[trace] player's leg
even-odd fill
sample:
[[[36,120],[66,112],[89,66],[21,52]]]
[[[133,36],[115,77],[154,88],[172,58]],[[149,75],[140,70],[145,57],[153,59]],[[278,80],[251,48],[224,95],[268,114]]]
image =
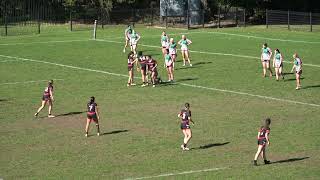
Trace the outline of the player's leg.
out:
[[[188,136],[186,132],[186,129],[182,129],[182,132],[184,136],[183,143],[181,146],[181,147],[184,151],[187,145],[187,138]]]
[[[283,80],[284,78],[283,69],[283,65],[281,64],[279,68],[279,73],[282,78]]]
[[[300,83],[300,73],[296,73],[296,89],[300,89],[301,84]]]
[[[185,129],[186,135],[187,135],[185,143],[185,150],[189,150],[189,148],[187,146],[188,143],[192,137],[192,134],[191,129]]]
[[[257,165],[257,160],[259,156],[260,155],[262,150],[264,147],[264,145],[258,145],[258,149],[255,155],[254,160],[254,165]]]
[[[131,85],[133,85],[133,86],[137,84],[134,84],[134,71],[132,67],[131,72]]]
[[[183,65],[184,67],[186,63],[185,54],[184,50],[183,49],[181,52],[183,60]]]
[[[131,85],[131,81],[132,77],[131,74],[132,68],[130,67],[128,67],[128,74],[129,78],[128,76],[127,86],[130,86]]]
[[[91,119],[89,118],[87,118],[85,130],[85,136],[88,137],[89,128],[91,121]]]
[[[275,67],[276,80],[279,80],[279,68],[277,67]]]
[[[266,67],[269,71],[270,72],[269,76],[272,77],[272,70],[270,66],[270,61],[267,61],[266,66]]]
[[[185,50],[185,56],[189,64],[189,66],[192,66],[190,58],[190,54],[188,49],[186,52]]]
[[[263,77],[266,77],[266,62],[264,61],[262,61],[263,75]]]
[[[270,161],[267,160],[266,153],[266,147],[265,145],[261,152],[261,155],[263,159],[265,164],[270,164]]]
[[[53,103],[52,100],[48,100],[49,107],[48,110],[48,117],[52,118],[53,117],[54,117],[52,114]]]
[[[125,51],[129,43],[129,42],[128,38],[125,38],[125,45],[123,51],[124,54],[125,52]]]
[[[45,107],[47,101],[46,100],[42,100],[41,106],[40,106],[34,116],[37,116],[41,110]]]
[[[96,114],[93,118],[94,121],[97,129],[97,136],[100,136],[100,131],[99,122],[97,118],[97,116]]]

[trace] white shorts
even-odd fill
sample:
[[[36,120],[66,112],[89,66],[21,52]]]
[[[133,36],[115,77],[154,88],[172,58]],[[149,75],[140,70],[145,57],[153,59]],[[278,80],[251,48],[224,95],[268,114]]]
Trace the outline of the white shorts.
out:
[[[188,48],[186,47],[181,47],[181,51],[188,51]]]
[[[266,60],[269,61],[270,60],[270,56],[267,54],[263,53],[262,56],[262,60]]]
[[[167,48],[168,47],[168,43],[164,41],[162,41],[161,45],[162,43],[162,47],[166,47]]]
[[[137,41],[135,40],[130,40],[130,45],[137,45]]]
[[[170,49],[169,47],[169,53],[170,55],[175,54],[176,54],[176,50],[174,49]]]
[[[282,67],[282,63],[280,62],[276,62],[275,64],[275,68],[279,68]]]

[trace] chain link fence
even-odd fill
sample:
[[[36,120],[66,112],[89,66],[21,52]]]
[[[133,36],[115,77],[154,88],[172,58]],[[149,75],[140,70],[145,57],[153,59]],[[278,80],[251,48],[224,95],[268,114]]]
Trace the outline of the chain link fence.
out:
[[[147,26],[158,26],[164,28],[172,27],[189,29],[198,28],[211,28],[247,26],[254,24],[266,25],[267,28],[276,28],[274,27],[286,28],[290,30],[315,31],[320,31],[320,14],[314,13],[287,11],[268,10],[262,11],[253,11],[247,12],[245,8],[220,6],[214,11],[209,13],[203,9],[197,9],[187,10],[179,14],[174,16],[167,12],[161,13],[159,7],[144,9],[113,9],[110,11],[95,7],[64,7],[54,1],[50,1],[42,0],[38,1],[30,0],[5,0],[0,2],[0,36],[14,35],[37,34],[43,32],[54,32],[58,29],[64,31],[89,31],[93,30],[94,21],[97,20],[97,27],[102,29],[108,26],[113,25],[141,24]]]

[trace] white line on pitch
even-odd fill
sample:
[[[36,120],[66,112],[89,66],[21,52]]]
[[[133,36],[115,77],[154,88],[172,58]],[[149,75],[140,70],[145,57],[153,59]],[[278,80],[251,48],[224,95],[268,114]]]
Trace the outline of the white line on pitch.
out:
[[[261,98],[261,99],[265,99],[279,101],[296,104],[305,105],[316,107],[320,107],[320,105],[318,104],[308,103],[290,100],[277,98],[266,96],[259,95],[253,94],[237,91],[226,90],[224,89],[213,88],[202,86],[195,85],[183,83],[176,83],[184,86],[186,86],[196,88],[209,90],[222,92],[236,94],[240,95],[244,95]],[[129,77],[126,75],[115,73],[100,70],[96,70],[87,68],[78,67],[70,65],[67,65],[56,63],[44,61],[32,59],[17,57],[4,55],[0,55],[0,57],[10,58],[15,59],[19,59],[23,61],[27,61],[40,63],[49,64],[57,66],[70,68],[75,69],[88,71],[106,74],[115,76],[124,77]]]
[[[169,173],[152,176],[148,176],[135,178],[128,178],[124,180],[134,180],[149,179],[156,178],[165,177],[172,176],[183,175],[187,174],[200,173],[205,172],[216,171],[226,169],[228,168],[211,168],[211,169],[195,170],[191,171],[187,171],[176,173]]]
[[[37,80],[35,81],[28,81],[18,82],[14,82],[0,83],[0,85],[7,85],[22,84],[35,83],[40,82],[44,82],[49,80]],[[64,79],[53,79],[53,80],[57,81],[61,81]]]
[[[1,61],[0,62],[0,63],[11,62],[15,62],[20,61],[22,60],[3,60]]]
[[[34,42],[18,43],[14,43],[0,44],[0,46],[5,46],[18,45],[22,45],[37,44],[42,44],[57,43],[61,43],[72,42],[76,42],[89,41],[88,39],[85,39],[81,40],[64,40],[58,41],[60,40],[56,41],[50,41]]]
[[[248,35],[238,34],[222,32],[207,31],[203,31],[203,33],[216,34],[228,35],[235,36],[250,38],[261,39],[266,40],[279,41],[288,42],[303,43],[320,44],[320,42],[318,41],[310,41],[298,40],[282,39],[272,38],[256,36]]]
[[[228,56],[244,58],[255,59],[260,60],[260,58],[258,57],[244,55],[240,55],[227,53],[209,52],[203,51],[190,50],[190,52],[198,53],[203,54],[219,55],[224,56]],[[97,39],[94,41],[99,41],[113,43],[122,44],[122,42],[115,41],[102,39]],[[161,48],[160,46],[148,45],[143,44],[139,44],[139,46],[143,46],[147,47],[158,48],[160,49]],[[310,64],[304,64],[306,63],[302,64],[305,66],[320,67],[320,65]],[[286,63],[290,63],[292,62],[284,61]]]

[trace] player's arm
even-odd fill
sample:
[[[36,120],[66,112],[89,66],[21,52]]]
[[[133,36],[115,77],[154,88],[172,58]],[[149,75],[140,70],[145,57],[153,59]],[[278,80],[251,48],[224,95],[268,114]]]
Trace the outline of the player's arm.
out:
[[[179,40],[178,44],[181,45],[181,41],[183,40]]]
[[[272,66],[274,67],[275,66],[275,62],[276,56],[275,57],[274,55],[273,60]]]
[[[266,132],[265,137],[267,141],[267,144],[270,145],[269,136],[269,132]]]
[[[261,50],[261,61],[263,61],[263,50]]]
[[[291,70],[291,74],[294,70],[295,68],[294,60],[293,62],[293,66]]]
[[[194,125],[195,124],[191,117],[188,117],[189,121]]]
[[[100,119],[99,115],[98,106],[96,106],[95,110],[97,117],[98,121]]]
[[[141,37],[138,33],[137,36],[138,37],[136,41],[138,42],[140,39]]]
[[[192,41],[188,39],[187,38],[188,45],[192,44]]]
[[[272,53],[273,54],[271,49],[269,47],[269,51],[270,57],[272,57]]]
[[[155,65],[152,69],[152,70],[156,69],[158,65],[157,61],[155,61]]]

